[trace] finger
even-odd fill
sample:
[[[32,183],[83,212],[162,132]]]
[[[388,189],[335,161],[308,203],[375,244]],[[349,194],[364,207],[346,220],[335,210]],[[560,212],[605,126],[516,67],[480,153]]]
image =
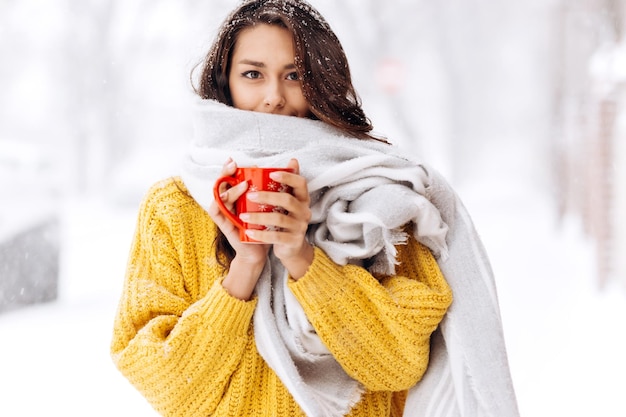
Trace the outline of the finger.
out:
[[[243,181],[235,186],[228,189],[220,193],[220,197],[222,201],[227,207],[232,208],[232,205],[245,193],[248,188],[248,181]]]
[[[208,210],[207,211],[210,216],[214,221],[220,216],[222,216],[222,214],[219,208],[215,202],[212,202],[209,206]]]
[[[292,188],[293,192],[291,193],[299,200],[305,202],[309,202],[308,186],[305,178],[295,173],[291,173],[284,171],[277,171],[270,174],[270,178],[273,180],[286,185]]]
[[[307,222],[282,213],[270,212],[260,213],[250,212],[240,214],[239,217],[242,221],[249,224],[263,226],[269,229],[277,229],[288,233],[303,234],[307,231],[308,224]]]
[[[238,166],[230,156],[223,165],[219,176],[221,177],[228,176],[232,176],[235,172]],[[225,192],[229,187],[228,183],[222,182],[219,187],[219,193],[221,194]]]
[[[221,176],[229,176],[235,173],[237,166],[236,162],[231,158],[233,157],[229,157],[222,167]]]
[[[278,245],[284,248],[297,248],[301,247],[306,235],[308,227],[308,221],[301,219],[297,219],[289,215],[271,212],[273,213],[245,213],[240,216],[245,223],[265,226],[264,230],[253,229],[253,228],[246,230],[246,234],[250,237],[255,240],[274,245]]]
[[[209,215],[221,231],[230,239],[230,235],[236,233],[236,228],[224,215],[214,201],[209,207],[208,212]]]
[[[292,216],[297,218],[309,220],[310,215],[309,200],[304,201],[300,201],[294,196],[288,193],[266,192],[250,192],[245,196],[248,200],[257,204],[279,207],[287,211]]]
[[[270,173],[270,178],[283,182],[288,185],[292,185],[287,182],[296,181],[296,177],[300,177],[300,169],[298,160],[294,158],[289,160],[286,168],[290,168],[294,172],[286,171],[277,171]]]
[[[300,174],[299,162],[297,159],[293,158],[288,162],[287,167],[293,169],[293,172],[298,175]]]
[[[300,246],[304,238],[301,234],[289,233],[282,230],[278,231],[270,229],[270,230],[247,229],[245,233],[252,239],[263,242],[267,244],[291,246],[296,247]]]

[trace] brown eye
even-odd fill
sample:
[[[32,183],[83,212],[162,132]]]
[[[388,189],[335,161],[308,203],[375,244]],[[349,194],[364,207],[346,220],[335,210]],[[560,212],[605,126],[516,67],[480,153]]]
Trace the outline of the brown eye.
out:
[[[257,79],[260,78],[260,74],[258,71],[250,70],[252,71],[247,71],[241,74],[245,78],[253,79]]]
[[[286,78],[291,81],[297,81],[301,78],[298,75],[298,73],[294,71],[294,72],[289,73]]]

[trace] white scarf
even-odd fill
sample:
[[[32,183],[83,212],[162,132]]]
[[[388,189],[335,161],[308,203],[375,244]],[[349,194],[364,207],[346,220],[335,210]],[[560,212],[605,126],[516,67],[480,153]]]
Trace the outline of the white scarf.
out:
[[[371,140],[363,140],[347,137],[337,130],[319,121],[238,110],[215,102],[204,100],[198,106],[195,119],[196,134],[184,164],[182,177],[192,196],[206,209],[212,202],[212,186],[227,158],[231,157],[240,165],[285,166],[291,157],[299,159],[302,175],[306,178],[311,198],[312,217],[307,238],[315,245],[321,248],[338,264],[359,263],[367,259],[372,261],[371,271],[387,274],[395,273],[395,245],[407,240],[400,229],[411,220],[415,226],[413,232],[416,239],[430,248],[442,264],[448,257],[446,238],[448,227],[440,215],[446,212],[454,214],[456,197],[451,190],[439,199],[440,207],[433,205],[430,193],[432,177],[429,169],[400,155],[394,147]],[[347,375],[318,338],[300,306],[286,286],[286,273],[275,257],[270,256],[257,286],[258,305],[254,317],[255,342],[260,353],[279,377],[308,416],[341,416],[347,414],[360,397],[363,387]],[[456,395],[455,388],[433,396],[440,383],[434,385],[419,383],[410,395],[404,415],[426,416],[423,411],[433,408],[432,403],[444,401],[447,394]],[[438,362],[435,351],[431,360],[440,363],[439,375],[450,375],[456,385],[464,388],[463,369],[451,365],[464,363],[449,357],[453,349],[446,344],[442,347],[445,358]],[[459,404],[459,396],[449,404]],[[432,342],[437,343],[439,336],[435,335]],[[431,405],[425,405],[422,401],[431,401]],[[412,415],[413,401],[417,404]]]

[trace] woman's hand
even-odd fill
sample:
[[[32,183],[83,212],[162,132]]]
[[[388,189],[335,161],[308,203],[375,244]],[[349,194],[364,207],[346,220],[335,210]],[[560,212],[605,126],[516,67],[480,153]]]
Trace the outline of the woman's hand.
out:
[[[222,285],[232,296],[244,300],[249,299],[264,267],[270,245],[242,243],[239,237],[239,229],[224,216],[215,202],[212,202],[208,210],[209,215],[228,240],[236,254],[232,261],[227,275],[224,279]],[[238,198],[244,194],[248,187],[248,182],[243,182],[227,190],[225,182],[221,185],[220,196],[224,204],[229,210],[233,211],[234,205]],[[235,173],[237,165],[230,157],[223,167],[220,176],[229,176]]]
[[[305,237],[311,216],[310,201],[306,179],[299,175],[299,162],[295,159],[291,159],[287,166],[294,169],[293,173],[282,171],[273,172],[270,176],[274,181],[290,186],[293,190],[293,194],[274,192],[249,192],[246,197],[255,203],[266,204],[283,207],[287,212],[286,214],[277,212],[267,213],[242,213],[239,218],[248,223],[270,226],[275,230],[248,230],[247,234],[253,239],[273,245],[274,254],[279,258],[293,279],[298,279],[304,275],[313,260],[314,249],[307,241]]]

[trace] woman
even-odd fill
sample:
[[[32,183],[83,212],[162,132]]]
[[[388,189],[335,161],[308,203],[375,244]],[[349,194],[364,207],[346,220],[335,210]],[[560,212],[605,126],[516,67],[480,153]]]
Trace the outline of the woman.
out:
[[[408,391],[422,378],[428,366],[431,337],[452,302],[452,293],[434,257],[446,258],[446,225],[427,198],[428,174],[424,168],[393,154],[391,147],[370,135],[372,126],[364,114],[352,85],[344,51],[327,23],[311,6],[300,0],[246,0],[228,17],[207,57],[197,91],[201,97],[199,133],[182,178],[166,180],[151,189],[142,205],[114,330],[112,354],[118,368],[163,416],[252,415],[309,416],[403,416]],[[281,206],[287,213],[239,213],[247,223],[277,226],[270,231],[251,231],[249,236],[265,244],[240,243],[237,229],[220,213],[210,194],[215,177],[233,174],[238,166],[282,163],[295,171],[279,173],[274,179],[293,188],[293,194],[266,192],[248,193],[246,197],[256,202]],[[246,191],[247,183],[222,190],[220,197],[229,208]],[[230,154],[230,158],[217,170],[217,159]],[[399,215],[380,203],[381,199],[403,214]]]

